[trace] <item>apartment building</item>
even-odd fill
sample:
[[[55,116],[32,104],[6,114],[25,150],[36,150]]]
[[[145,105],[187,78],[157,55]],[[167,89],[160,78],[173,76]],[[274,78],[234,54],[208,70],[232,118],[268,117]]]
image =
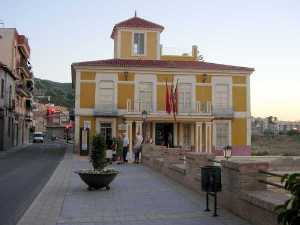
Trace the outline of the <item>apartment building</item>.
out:
[[[4,111],[9,111],[10,113],[4,112],[4,115],[8,115],[9,126],[6,126],[10,133],[3,132],[3,135],[10,135],[2,140],[9,138],[10,142],[4,141],[3,148],[0,150],[6,150],[13,146],[29,143],[29,131],[32,120],[32,95],[31,93],[33,89],[33,74],[31,70],[31,66],[29,61],[30,55],[30,49],[27,38],[23,35],[19,34],[15,28],[0,28],[0,61],[6,71],[14,77],[13,83],[11,79],[3,82],[11,82],[5,84],[6,89],[5,98],[8,99],[6,105],[4,103]]]
[[[131,153],[136,132],[145,132],[144,136],[158,145],[179,146],[199,152],[213,152],[217,154],[223,154],[222,149],[228,145],[232,146],[234,155],[249,155],[251,143],[250,76],[253,72],[253,68],[219,64],[206,62],[199,59],[197,46],[192,46],[192,55],[163,55],[160,40],[160,36],[164,29],[162,25],[157,24],[136,16],[116,24],[112,30],[111,37],[114,43],[114,58],[108,59],[73,63],[71,67],[73,87],[75,91],[75,140],[76,150],[80,149],[80,140],[82,128],[89,128],[90,136],[100,132],[108,139],[124,133],[129,136]],[[178,100],[176,117],[166,112],[166,89],[173,85],[178,87],[177,96]]]

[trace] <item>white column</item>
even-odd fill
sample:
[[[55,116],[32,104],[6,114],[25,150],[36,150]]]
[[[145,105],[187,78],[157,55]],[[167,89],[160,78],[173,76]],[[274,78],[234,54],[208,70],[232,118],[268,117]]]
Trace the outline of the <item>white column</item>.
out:
[[[191,138],[191,145],[195,145],[195,130],[192,124],[190,124],[190,128]]]
[[[155,144],[155,130],[156,126],[155,122],[152,122],[152,136],[153,144]]]
[[[179,145],[182,146],[183,146],[183,123],[179,123]]]
[[[212,140],[211,135],[212,131],[211,126],[211,122],[206,122],[205,124],[206,130],[205,128],[206,134],[206,152],[212,153],[210,152],[212,152],[211,143],[211,138]]]
[[[196,122],[195,127],[195,148],[196,152],[202,152],[202,122]]]
[[[137,135],[138,131],[141,135],[143,131],[142,128],[143,122],[141,121],[135,121],[136,125],[136,130],[135,130]]]
[[[177,140],[177,123],[174,123],[173,128],[173,137],[174,143],[173,143],[176,147],[178,145]]]

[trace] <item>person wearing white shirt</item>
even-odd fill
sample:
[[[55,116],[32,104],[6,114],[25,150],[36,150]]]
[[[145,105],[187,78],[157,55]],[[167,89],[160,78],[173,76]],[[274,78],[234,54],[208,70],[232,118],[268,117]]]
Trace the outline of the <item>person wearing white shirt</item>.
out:
[[[123,134],[123,161],[124,163],[128,162],[127,157],[128,150],[129,146],[129,140],[127,135],[125,134]]]
[[[140,155],[142,148],[143,139],[142,135],[138,132],[136,136],[136,142],[134,148],[135,159],[135,163],[139,163]]]

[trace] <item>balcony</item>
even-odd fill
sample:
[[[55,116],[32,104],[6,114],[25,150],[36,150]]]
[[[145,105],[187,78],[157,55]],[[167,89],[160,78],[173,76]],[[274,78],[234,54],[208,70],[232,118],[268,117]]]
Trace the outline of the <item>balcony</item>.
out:
[[[211,102],[208,101],[204,102],[197,101],[194,106],[180,105],[179,103],[178,111],[178,115],[211,115],[212,112],[211,107]],[[143,110],[145,110],[149,113],[153,113],[153,106],[151,102],[135,101],[130,100],[132,99],[127,99],[127,102],[126,113],[131,114],[138,114],[142,113]]]
[[[95,116],[116,116],[118,115],[118,111],[115,105],[115,104],[110,103],[104,104],[103,103],[99,105],[94,109],[94,112],[93,112]]]
[[[24,75],[25,73],[27,78],[32,78],[33,76],[32,72],[31,71],[31,66],[29,62],[30,61],[28,61],[23,58],[21,58],[19,65],[20,70],[23,71]]]
[[[212,109],[213,109],[212,112],[214,117],[221,118],[232,118],[234,114],[233,107],[227,106],[228,107],[220,106],[213,106]]]

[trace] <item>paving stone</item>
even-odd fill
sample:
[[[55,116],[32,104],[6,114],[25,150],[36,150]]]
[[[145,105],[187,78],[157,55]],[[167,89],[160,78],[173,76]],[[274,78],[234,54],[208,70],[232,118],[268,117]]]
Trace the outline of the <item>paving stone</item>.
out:
[[[36,225],[113,225],[202,225],[249,225],[247,222],[221,209],[219,211],[220,217],[212,217],[212,212],[208,213],[203,211],[205,207],[205,200],[202,196],[163,176],[142,165],[135,165],[131,164],[123,165],[112,165],[121,172],[111,185],[111,190],[87,191],[87,187],[73,171],[90,166],[87,159],[76,157],[72,157],[71,153],[68,154],[59,166],[44,189],[20,222],[19,225]]]

